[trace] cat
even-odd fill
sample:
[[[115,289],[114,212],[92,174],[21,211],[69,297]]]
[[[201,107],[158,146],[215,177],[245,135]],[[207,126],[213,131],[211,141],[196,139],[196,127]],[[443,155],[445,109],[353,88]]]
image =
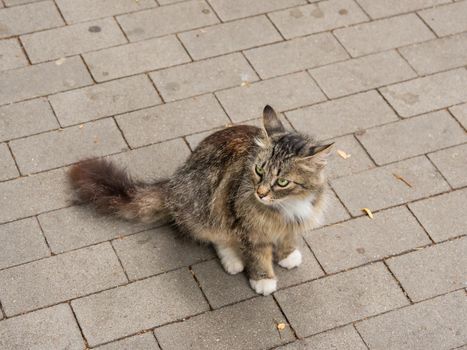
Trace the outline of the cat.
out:
[[[320,225],[327,202],[327,186],[325,167],[333,144],[318,144],[309,136],[286,130],[273,108],[268,105],[263,110],[263,129],[245,125],[232,126],[212,134],[202,141],[182,166],[169,178],[147,183],[135,181],[123,170],[106,160],[101,159],[85,160],[73,166],[69,172],[69,178],[79,202],[92,203],[99,212],[142,222],[172,222],[182,232],[199,241],[212,243],[225,270],[231,274],[237,274],[245,269],[251,286],[258,294],[269,295],[278,288],[273,266],[274,261],[284,268],[291,269],[300,265],[302,260],[296,241],[300,232]]]

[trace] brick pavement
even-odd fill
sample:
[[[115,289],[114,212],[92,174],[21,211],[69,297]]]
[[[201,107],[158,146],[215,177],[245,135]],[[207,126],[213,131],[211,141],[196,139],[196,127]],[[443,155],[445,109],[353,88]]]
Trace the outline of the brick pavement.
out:
[[[467,348],[467,215],[467,0],[68,0],[0,0],[0,349],[324,349],[401,349],[447,350]],[[305,262],[296,270],[285,271],[278,267],[279,290],[270,297],[257,297],[249,287],[244,275],[229,276],[222,270],[212,249],[181,239],[171,228],[128,223],[101,217],[84,208],[72,205],[64,174],[67,167],[82,157],[106,156],[128,166],[134,175],[143,178],[169,176],[206,134],[231,123],[259,124],[261,109],[267,102],[276,108],[287,126],[336,143],[336,148],[351,155],[346,160],[334,154],[329,171],[333,195],[325,227],[305,233],[301,245]],[[374,220],[362,214],[361,207],[371,208]]]

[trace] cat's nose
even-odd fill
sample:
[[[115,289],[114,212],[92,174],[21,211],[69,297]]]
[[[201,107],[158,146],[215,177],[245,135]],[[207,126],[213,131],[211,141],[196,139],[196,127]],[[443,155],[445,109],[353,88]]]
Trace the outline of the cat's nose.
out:
[[[259,198],[263,198],[268,195],[269,191],[269,189],[268,188],[264,186],[259,186],[257,190],[257,194]]]

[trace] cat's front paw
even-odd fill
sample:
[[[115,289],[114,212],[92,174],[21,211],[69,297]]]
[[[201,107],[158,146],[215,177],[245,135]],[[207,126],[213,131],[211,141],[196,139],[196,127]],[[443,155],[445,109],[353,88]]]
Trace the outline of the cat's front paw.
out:
[[[277,280],[275,279],[263,279],[257,280],[249,279],[251,287],[255,290],[256,293],[264,295],[269,295],[275,291],[277,290]]]
[[[224,268],[226,272],[232,275],[238,274],[244,270],[244,265],[242,261],[238,258],[234,257],[229,257],[227,258],[223,258],[221,259],[221,263]]]
[[[296,249],[285,258],[279,261],[278,264],[282,267],[289,269],[291,269],[298,266],[302,263],[302,256],[299,250]]]

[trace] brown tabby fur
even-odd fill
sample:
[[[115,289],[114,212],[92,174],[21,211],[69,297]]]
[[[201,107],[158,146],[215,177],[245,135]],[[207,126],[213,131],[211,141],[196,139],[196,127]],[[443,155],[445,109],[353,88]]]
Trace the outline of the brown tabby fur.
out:
[[[235,252],[244,264],[251,280],[274,279],[273,260],[279,261],[286,258],[296,247],[295,239],[298,233],[319,224],[320,217],[326,205],[326,180],[323,172],[330,145],[318,146],[309,137],[293,132],[286,131],[271,107],[266,105],[263,116],[264,130],[256,127],[243,125],[230,127],[214,133],[202,141],[185,163],[170,178],[147,184],[133,181],[126,173],[105,160],[88,160],[73,166],[69,175],[80,201],[93,203],[100,212],[143,222],[172,221],[183,232],[197,240],[214,244],[217,249],[228,248]],[[296,215],[288,206],[290,201],[311,204],[306,215]],[[278,177],[287,179],[289,183],[284,189],[276,183]],[[256,166],[260,166],[264,172],[261,176],[256,173]],[[265,204],[261,196],[272,201]],[[289,208],[290,215],[281,206]]]

